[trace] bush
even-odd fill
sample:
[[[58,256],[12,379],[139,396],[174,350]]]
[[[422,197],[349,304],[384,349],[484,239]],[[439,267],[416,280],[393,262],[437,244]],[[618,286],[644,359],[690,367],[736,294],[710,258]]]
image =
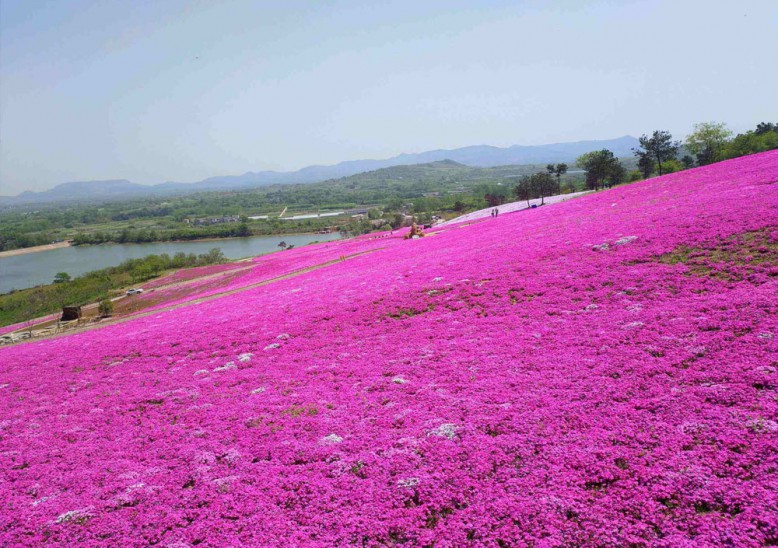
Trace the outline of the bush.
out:
[[[98,309],[99,315],[102,317],[108,317],[112,315],[113,309],[113,302],[108,298],[104,298],[99,302]]]
[[[57,284],[58,283],[66,283],[71,281],[71,277],[68,273],[64,272],[60,272],[56,274],[54,278],[53,283]]]
[[[663,165],[663,173],[666,174],[673,173],[684,170],[685,168],[684,164],[677,160],[667,160]]]

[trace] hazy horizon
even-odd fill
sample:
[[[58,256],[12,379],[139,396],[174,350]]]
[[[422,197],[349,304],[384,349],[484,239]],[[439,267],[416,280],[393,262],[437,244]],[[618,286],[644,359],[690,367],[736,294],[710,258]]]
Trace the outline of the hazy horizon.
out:
[[[25,190],[43,190],[67,181],[125,179],[144,184],[172,181],[191,182],[214,176],[265,170],[292,171],[305,166],[483,144],[503,147],[613,138],[667,128],[681,140],[696,122],[721,121],[737,132],[778,117],[772,95],[778,80],[771,68],[778,45],[778,6],[771,0],[712,6],[709,2],[632,1],[560,2],[551,7],[539,2],[494,1],[476,9],[469,1],[375,3],[251,2],[244,0],[217,3],[176,0],[170,2],[66,1],[32,2],[5,0],[0,5],[0,194],[13,195]]]
[[[224,173],[214,174],[197,181],[151,181],[142,183],[122,178],[77,180],[62,181],[52,184],[50,187],[34,191],[37,192],[48,190],[60,185],[69,183],[108,182],[115,182],[127,180],[132,183],[142,184],[148,186],[153,186],[158,184],[171,183],[193,184],[212,177],[237,176],[244,175],[249,172],[242,173]],[[441,148],[427,151],[408,151],[397,154],[389,158],[346,158],[330,164],[312,164],[301,167],[323,167],[351,161],[379,161],[388,159],[405,154],[413,154],[441,150],[458,150],[456,149],[439,149]],[[539,143],[535,145],[510,145],[498,148],[508,148],[512,146],[517,146],[538,147],[560,145],[578,142],[605,142],[617,140],[630,137],[636,139],[638,139],[634,136],[628,135],[623,135],[608,139],[601,139],[597,140],[583,139],[579,141],[575,141],[551,143]],[[251,170],[250,172],[255,172],[274,171],[280,173],[295,173],[297,169],[289,170],[279,169],[275,170],[269,169],[267,170]],[[485,146],[494,146],[484,143],[472,145],[467,145],[457,148],[463,148]],[[430,162],[441,161],[443,160],[430,160]],[[449,158],[445,161],[456,161]],[[23,190],[16,194],[19,194],[26,191]],[[403,163],[397,165],[407,165]]]

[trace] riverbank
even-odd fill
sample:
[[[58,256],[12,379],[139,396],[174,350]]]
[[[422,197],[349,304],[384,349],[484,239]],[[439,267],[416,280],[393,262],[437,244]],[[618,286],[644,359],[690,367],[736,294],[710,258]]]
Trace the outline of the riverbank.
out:
[[[279,251],[278,243],[282,241],[299,248],[314,241],[328,241],[340,238],[340,233],[297,235],[287,234],[282,235],[223,239],[216,241],[194,241],[127,244],[106,244],[71,246],[47,252],[0,258],[0,294],[44,284],[50,284],[57,273],[64,272],[74,278],[89,271],[116,266],[128,259],[138,259],[152,254],[173,256],[180,252],[194,255],[209,253],[212,248],[219,247],[229,261]]]
[[[72,245],[70,241],[64,241],[55,243],[25,248],[22,248],[5,251],[0,251],[0,258],[9,257],[51,250],[69,247]]]

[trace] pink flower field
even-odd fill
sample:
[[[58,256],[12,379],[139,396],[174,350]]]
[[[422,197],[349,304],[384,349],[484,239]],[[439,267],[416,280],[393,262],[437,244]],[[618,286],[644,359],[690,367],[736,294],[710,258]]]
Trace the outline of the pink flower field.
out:
[[[21,343],[0,349],[0,546],[396,546],[759,546],[778,545],[778,152],[767,152],[590,194],[560,204],[505,214],[465,226],[450,226],[417,241],[394,236],[325,243],[261,257],[254,268],[227,278],[231,294],[58,338]]]
[[[150,289],[172,284],[182,283],[190,280],[207,276],[211,276],[244,267],[245,263],[239,261],[234,262],[189,268],[178,270],[170,274],[154,279],[143,284],[144,289]]]

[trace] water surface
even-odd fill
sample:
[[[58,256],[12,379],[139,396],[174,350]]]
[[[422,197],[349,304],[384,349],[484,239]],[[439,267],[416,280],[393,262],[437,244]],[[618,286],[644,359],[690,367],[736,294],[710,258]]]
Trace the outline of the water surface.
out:
[[[76,246],[14,256],[0,258],[0,293],[51,283],[58,272],[65,272],[74,277],[89,271],[118,265],[126,259],[139,258],[152,254],[166,253],[172,255],[178,252],[202,254],[217,246],[230,259],[250,257],[279,250],[278,244],[282,241],[297,247],[316,241],[329,241],[341,238],[338,233],[325,234],[277,235],[207,241],[161,242],[138,244],[109,244],[86,246]]]

